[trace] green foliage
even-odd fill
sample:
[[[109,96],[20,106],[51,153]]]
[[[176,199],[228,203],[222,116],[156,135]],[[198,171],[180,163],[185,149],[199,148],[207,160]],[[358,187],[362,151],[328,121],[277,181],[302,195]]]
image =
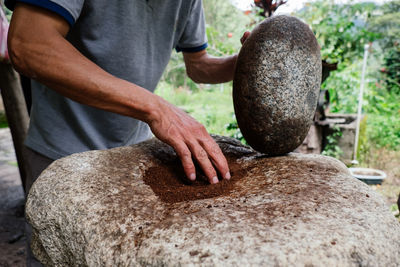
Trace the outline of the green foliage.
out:
[[[224,56],[231,55],[238,52],[241,46],[240,39],[245,31],[249,29],[251,18],[235,7],[228,0],[221,0],[217,1],[213,0],[204,0],[203,2],[206,19],[207,35],[209,42],[208,53],[217,56]]]
[[[217,56],[227,56],[238,52],[241,46],[240,39],[245,31],[248,30],[248,25],[251,19],[236,8],[227,0],[216,1],[210,0],[204,0],[203,2],[206,18],[206,30],[208,41],[208,46],[207,51],[210,55]],[[177,87],[184,87],[196,92],[199,89],[197,84],[195,83],[187,76],[182,54],[172,51],[171,59],[161,80]]]
[[[378,40],[381,47],[385,49],[391,48],[394,44],[400,40],[400,0],[394,1],[388,1],[382,6],[373,13],[374,15],[371,19],[367,30],[378,33],[383,37]]]
[[[329,90],[330,98],[330,106],[331,112],[336,113],[356,113],[357,110],[358,92],[360,81],[360,71],[359,60],[354,63],[346,67],[343,65],[336,71],[331,72],[331,73],[327,80],[322,84],[321,88]]]
[[[369,140],[375,144],[378,148],[382,147],[386,147],[392,150],[400,150],[400,95],[393,91],[386,90],[385,83],[371,82],[366,88],[366,94],[364,98],[364,104],[363,106],[364,110],[368,115],[368,125],[366,131]]]
[[[248,144],[247,143],[242,134],[239,127],[234,114],[232,114],[232,120],[234,120],[225,126],[227,130],[231,132],[230,137],[232,137],[240,141],[244,144]]]
[[[360,127],[358,144],[357,151],[357,159],[358,159],[362,162],[364,162],[371,149],[371,146],[370,139],[367,134],[368,126],[368,116],[364,116],[360,123]]]
[[[321,55],[322,59],[330,63],[348,63],[357,58],[362,56],[364,44],[372,41],[379,37],[378,33],[371,32],[365,29],[369,18],[377,6],[373,3],[363,3],[338,5],[332,0],[316,0],[318,1],[308,3],[297,15],[305,20],[312,28],[321,47]]]
[[[393,91],[386,90],[385,83],[380,83],[376,81],[374,82],[370,82],[366,88],[366,93],[363,106],[364,110],[368,115],[368,124],[366,132],[369,140],[375,144],[378,148],[382,147],[386,147],[392,150],[400,150],[400,95]]]
[[[184,87],[177,88],[165,82],[161,82],[157,88],[156,93],[171,103],[179,107],[188,113],[198,121],[203,124],[210,133],[231,136],[235,130],[226,129],[226,125],[232,122],[233,106],[231,92],[231,84],[226,84],[221,87],[221,85],[211,85],[196,91],[192,91]]]
[[[333,72],[321,87],[324,89],[328,89],[330,93],[330,112],[345,113],[357,113],[357,107],[361,76],[362,60],[364,45],[371,41],[376,41],[369,55],[367,69],[363,105],[363,111],[369,119],[362,123],[358,152],[361,156],[367,153],[372,142],[378,147],[385,147],[395,150],[400,148],[400,131],[399,126],[400,105],[399,88],[400,66],[400,54],[396,43],[399,39],[400,33],[400,0],[390,1],[381,6],[371,3],[353,3],[338,5],[331,0],[318,0],[306,4],[305,8],[300,11],[298,15],[306,21],[312,28],[320,44],[322,58],[331,63],[338,62],[338,70]],[[334,142],[332,146],[328,145],[329,154],[336,154]],[[384,75],[379,71],[384,66]]]
[[[6,117],[5,113],[1,112],[0,113],[0,128],[7,128],[8,126],[7,118]]]
[[[331,133],[328,137],[327,135],[327,143],[323,151],[322,150],[322,155],[329,156],[339,159],[343,152],[339,146],[338,145],[338,139],[342,136],[342,132],[340,131],[339,127],[335,127],[333,130],[332,135]]]
[[[400,45],[397,43],[396,45],[389,49],[384,59],[384,67],[385,79],[387,87],[388,90],[393,92],[397,94],[400,94]]]
[[[365,97],[364,98],[364,103],[363,108],[365,112],[372,114],[379,114],[387,117],[394,116],[399,113],[400,107],[400,96],[393,92],[388,92],[382,83],[376,82],[372,82],[367,84]]]
[[[6,17],[8,20],[9,21],[11,20],[12,12],[13,11],[11,11],[4,6],[6,5],[2,5],[3,10],[6,16]]]
[[[393,116],[370,114],[368,120],[369,127],[367,129],[367,134],[372,142],[374,142],[377,147],[385,147],[389,148],[393,150],[400,150],[400,115]]]
[[[358,152],[362,154],[368,152],[370,142],[372,142],[378,147],[386,147],[393,150],[400,150],[400,96],[395,90],[389,91],[386,88],[386,83],[382,82],[378,82],[379,78],[379,74],[377,70],[378,65],[371,64],[372,66],[368,75],[369,77],[366,82],[363,103],[363,113],[367,114],[368,120],[364,123],[365,131],[365,135],[364,146],[360,147]],[[360,80],[360,71],[357,70],[361,64],[361,59],[346,68],[332,73],[322,87],[329,89],[331,97],[331,111],[341,113],[357,113],[358,96]]]
[[[178,53],[174,51],[173,50],[170,61],[161,79],[161,80],[170,83],[168,84],[172,84],[177,87],[183,87],[188,88],[192,90],[197,90],[197,84],[194,83],[187,75],[182,53]]]

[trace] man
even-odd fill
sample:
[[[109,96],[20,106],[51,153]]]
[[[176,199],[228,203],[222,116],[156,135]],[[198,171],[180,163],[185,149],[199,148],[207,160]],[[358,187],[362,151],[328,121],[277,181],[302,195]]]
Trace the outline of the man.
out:
[[[205,49],[207,45],[201,0],[171,0],[167,1],[145,0],[112,2],[108,1],[22,0],[18,1],[6,1],[6,5],[14,11],[9,34],[9,48],[14,66],[21,73],[33,78],[33,102],[30,125],[26,145],[35,159],[42,157],[47,162],[74,153],[92,149],[103,149],[137,143],[151,137],[150,127],[154,135],[174,148],[181,160],[187,177],[192,180],[196,180],[193,159],[198,163],[211,183],[218,183],[217,172],[225,179],[231,178],[226,160],[218,146],[207,133],[204,127],[182,111],[152,93],[168,61],[173,48],[183,52],[188,74],[195,82],[218,83],[232,80],[236,57],[216,58],[208,56]]]
[[[188,75],[196,82],[209,83],[220,83],[232,80],[237,57],[216,58],[208,56],[205,49],[207,45],[202,0],[121,0],[117,1],[95,0],[6,0],[7,7],[14,10],[10,26],[8,42],[11,59],[15,68],[21,73],[32,78],[32,104],[30,125],[26,142],[31,172],[28,178],[26,193],[37,176],[54,160],[73,153],[94,149],[104,149],[138,143],[151,137],[151,133],[174,148],[182,163],[185,173],[190,180],[196,180],[194,161],[198,163],[212,184],[218,183],[218,174],[225,179],[230,179],[229,166],[220,149],[201,124],[181,110],[152,93],[158,82],[174,48],[183,53]],[[248,37],[247,32],[242,39]]]

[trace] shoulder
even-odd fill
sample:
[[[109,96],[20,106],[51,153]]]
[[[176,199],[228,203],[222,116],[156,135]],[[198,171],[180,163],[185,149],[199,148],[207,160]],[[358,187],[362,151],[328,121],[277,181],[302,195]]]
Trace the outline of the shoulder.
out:
[[[11,10],[14,10],[17,4],[20,3],[28,4],[37,7],[42,8],[49,11],[59,15],[67,21],[70,26],[72,26],[80,15],[80,11],[82,7],[84,0],[69,1],[57,0],[5,0],[5,6]]]

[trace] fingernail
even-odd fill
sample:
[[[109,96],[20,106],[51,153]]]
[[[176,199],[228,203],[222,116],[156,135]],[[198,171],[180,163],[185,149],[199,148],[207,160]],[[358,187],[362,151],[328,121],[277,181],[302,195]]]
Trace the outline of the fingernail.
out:
[[[194,173],[190,174],[190,175],[189,179],[193,181],[197,178],[196,177],[195,173]]]
[[[212,178],[212,184],[215,184],[219,182],[217,176],[216,176]]]
[[[227,172],[225,176],[225,179],[229,180],[231,177],[231,176],[230,172]]]

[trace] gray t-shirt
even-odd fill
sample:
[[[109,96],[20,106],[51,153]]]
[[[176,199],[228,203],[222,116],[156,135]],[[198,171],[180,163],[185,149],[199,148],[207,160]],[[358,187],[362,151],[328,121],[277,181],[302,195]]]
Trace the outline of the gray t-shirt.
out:
[[[66,19],[71,27],[66,39],[84,55],[105,70],[115,76],[136,84],[150,91],[154,90],[170,58],[171,52],[175,47],[178,51],[193,52],[204,50],[207,46],[202,0],[120,0],[116,1],[98,0],[18,0],[16,1],[37,5],[57,13]],[[32,81],[32,105],[30,126],[25,144],[32,149],[52,159],[56,159],[73,153],[96,149],[104,149],[138,143],[151,137],[151,132],[147,124],[134,119],[80,104],[62,96],[56,92],[37,82]],[[9,8],[13,8],[15,1],[11,0],[5,2]]]

